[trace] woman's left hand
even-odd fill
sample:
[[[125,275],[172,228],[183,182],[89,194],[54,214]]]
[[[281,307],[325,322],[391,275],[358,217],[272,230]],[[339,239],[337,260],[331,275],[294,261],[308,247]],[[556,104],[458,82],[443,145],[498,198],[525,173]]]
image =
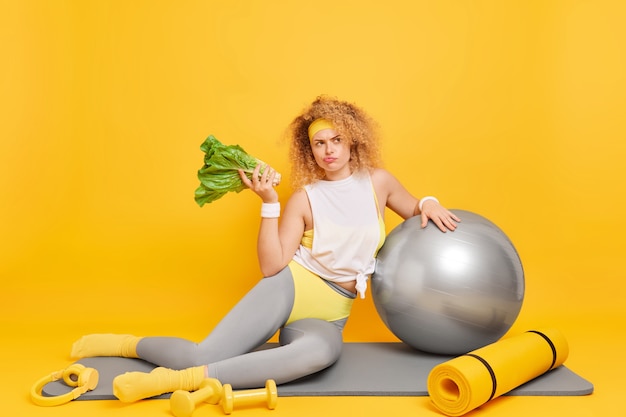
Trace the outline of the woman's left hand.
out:
[[[461,219],[453,213],[442,206],[437,202],[433,200],[424,201],[421,214],[421,227],[423,228],[427,226],[429,218],[442,232],[453,231],[457,228],[457,223],[461,221]]]

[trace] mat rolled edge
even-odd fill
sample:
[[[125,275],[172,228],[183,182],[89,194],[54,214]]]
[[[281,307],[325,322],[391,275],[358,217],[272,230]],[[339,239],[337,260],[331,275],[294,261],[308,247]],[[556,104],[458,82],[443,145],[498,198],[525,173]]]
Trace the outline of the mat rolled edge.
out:
[[[568,344],[563,334],[558,329],[538,329],[525,332],[493,343],[435,366],[428,375],[427,388],[431,401],[437,409],[449,416],[460,416],[563,364],[569,353]]]

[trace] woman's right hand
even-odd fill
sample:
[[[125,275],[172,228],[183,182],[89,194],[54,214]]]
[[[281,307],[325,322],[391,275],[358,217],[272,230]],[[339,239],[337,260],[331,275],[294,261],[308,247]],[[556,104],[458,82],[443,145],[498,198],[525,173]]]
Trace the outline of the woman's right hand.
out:
[[[276,178],[277,172],[268,165],[257,164],[253,171],[251,180],[248,178],[243,170],[238,170],[240,176],[243,183],[261,198],[264,203],[274,203],[279,201],[278,193],[276,192],[275,187],[278,183]],[[262,167],[264,172],[260,174]]]

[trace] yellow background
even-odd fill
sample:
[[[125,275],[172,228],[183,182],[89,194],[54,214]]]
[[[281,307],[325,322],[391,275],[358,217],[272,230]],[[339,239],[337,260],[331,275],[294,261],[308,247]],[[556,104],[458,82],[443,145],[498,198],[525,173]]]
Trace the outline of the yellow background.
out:
[[[116,401],[77,402],[57,408],[38,408],[27,401],[30,385],[41,376],[68,365],[71,342],[86,332],[180,335],[199,340],[259,277],[255,251],[260,202],[252,193],[231,194],[201,209],[192,200],[203,155],[198,147],[209,133],[226,143],[235,143],[284,172],[281,200],[288,198],[289,161],[282,137],[285,126],[309,102],[324,92],[354,102],[368,110],[382,125],[385,163],[417,197],[434,193],[446,206],[474,211],[496,222],[515,243],[525,266],[527,291],[522,312],[511,333],[549,324],[564,331],[572,349],[566,365],[595,384],[595,394],[584,397],[504,397],[483,408],[483,415],[616,415],[623,385],[624,303],[625,168],[626,144],[626,4],[620,0],[570,1],[390,1],[370,3],[361,0],[275,1],[0,1],[0,298],[2,393],[5,409],[16,415],[170,415],[166,401],[149,401],[125,407]],[[425,398],[281,398],[273,415],[438,415]],[[345,333],[346,341],[394,341],[368,300],[358,302]],[[205,406],[197,415],[221,415],[218,409]],[[241,416],[268,413],[261,408],[241,412]],[[388,230],[400,221],[390,213]]]

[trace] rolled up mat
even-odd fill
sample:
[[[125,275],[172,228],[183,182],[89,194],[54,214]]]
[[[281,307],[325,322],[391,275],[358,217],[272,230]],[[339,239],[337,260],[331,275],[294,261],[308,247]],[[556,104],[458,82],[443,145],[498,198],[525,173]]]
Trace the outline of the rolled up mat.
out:
[[[435,366],[429,373],[427,381],[428,393],[435,407],[448,416],[460,416],[563,364],[569,353],[568,343],[562,333],[554,329],[533,330],[508,338],[496,342]]]

